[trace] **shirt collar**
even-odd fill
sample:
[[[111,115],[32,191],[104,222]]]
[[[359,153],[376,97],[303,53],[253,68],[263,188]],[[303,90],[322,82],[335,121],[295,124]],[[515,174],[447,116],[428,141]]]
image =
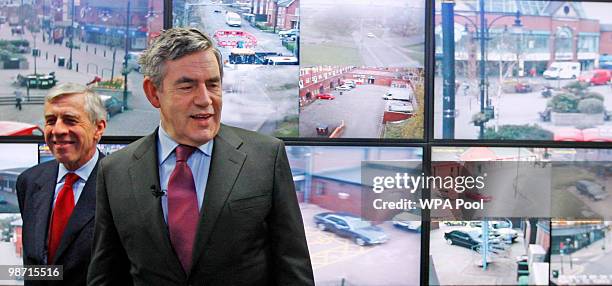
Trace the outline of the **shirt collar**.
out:
[[[65,168],[65,167],[61,162],[59,165],[58,174],[56,183],[61,182],[64,178],[66,174],[72,172],[79,176],[80,179],[87,181],[91,173],[95,167],[97,161],[99,157],[99,152],[96,148],[96,151],[93,157],[86,163],[75,171],[71,171]]]
[[[171,138],[168,134],[164,129],[160,122],[158,135],[159,150],[160,160],[159,165],[163,164],[167,158],[171,155],[174,150],[179,144]],[[213,140],[211,140],[206,143],[197,147],[198,150],[206,155],[206,156],[211,157],[213,145]]]

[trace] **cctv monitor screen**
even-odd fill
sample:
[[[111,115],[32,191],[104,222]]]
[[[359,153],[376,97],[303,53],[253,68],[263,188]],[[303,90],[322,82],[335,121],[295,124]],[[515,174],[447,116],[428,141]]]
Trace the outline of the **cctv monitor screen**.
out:
[[[279,17],[274,22],[266,16],[269,12],[268,5],[260,1],[203,1],[197,2],[180,0],[173,2],[173,26],[197,28],[211,37],[217,49],[221,52],[224,77],[223,82],[223,114],[221,121],[227,124],[278,137],[298,137],[298,103],[297,99],[299,66],[298,57],[299,15],[299,1],[281,1],[268,3],[275,6]]]
[[[611,24],[612,20],[606,12],[611,8],[610,3],[578,1],[557,1],[459,0],[454,2],[436,1],[435,8],[434,139],[576,141],[612,141],[612,125],[609,112],[612,107],[610,83],[610,54],[612,50]]]
[[[0,18],[4,29],[0,29],[0,51],[2,51],[0,75],[3,79],[0,97],[0,118],[2,129],[0,136],[41,135],[44,124],[44,98],[51,88],[61,83],[72,82],[88,86],[98,93],[104,103],[108,119],[105,135],[138,136],[148,134],[156,128],[159,122],[158,112],[147,100],[142,89],[143,76],[138,61],[140,54],[160,32],[163,26],[163,0],[141,1],[116,1],[82,0],[75,1],[4,1]]]
[[[431,221],[429,255],[429,285],[549,285],[548,275],[549,271],[550,231],[550,220],[534,218],[494,218],[489,219],[466,221]]]
[[[23,265],[22,230],[23,223],[19,212],[14,213],[0,213],[0,254],[0,265],[8,265],[16,267]],[[1,285],[24,285],[24,280],[9,279],[9,273],[6,273],[0,280]]]
[[[19,206],[17,197],[16,186],[17,178],[22,172],[38,163],[38,157],[37,144],[17,143],[0,143],[0,213],[19,213]]]
[[[315,284],[320,285],[420,285],[420,262],[421,220],[420,215],[405,212],[396,214],[388,220],[371,221],[363,218],[362,203],[362,161],[399,160],[421,163],[423,150],[419,147],[355,147],[309,146],[293,145],[286,147],[306,232],[306,237],[314,272]]]
[[[551,264],[550,281],[556,285],[610,285],[612,282],[612,268],[608,262],[611,256],[609,251],[610,243],[610,231],[612,222],[608,220],[576,220],[558,219],[552,221],[551,256]]]

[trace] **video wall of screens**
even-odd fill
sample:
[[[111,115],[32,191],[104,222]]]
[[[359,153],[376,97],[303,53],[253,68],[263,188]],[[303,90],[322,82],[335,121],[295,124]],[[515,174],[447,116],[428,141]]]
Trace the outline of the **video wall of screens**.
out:
[[[146,48],[150,40],[159,34],[163,26],[164,13],[163,0],[138,1],[134,0],[109,1],[91,0],[68,1],[5,1],[0,8],[0,42],[1,62],[0,77],[4,79],[0,85],[0,121],[3,121],[0,136],[27,135],[42,135],[44,97],[50,88],[60,83],[73,82],[90,86],[100,94],[110,118],[105,135],[127,135],[136,136],[148,134],[156,128],[159,122],[158,112],[152,107],[144,95],[142,88],[143,77],[137,62],[141,51]]]
[[[610,285],[609,224],[611,149],[551,148],[556,145],[517,148],[481,147],[482,140],[611,141],[610,110],[611,35],[608,4],[582,1],[458,0],[451,7],[442,1],[413,1],[225,0],[152,0],[92,1],[49,0],[6,3],[0,6],[0,47],[7,56],[0,55],[6,86],[0,96],[0,124],[11,127],[0,135],[41,135],[44,93],[54,84],[71,81],[92,85],[101,94],[110,118],[106,134],[122,144],[99,144],[99,149],[107,155],[131,142],[133,137],[148,134],[159,124],[159,116],[142,92],[142,77],[137,61],[141,52],[164,26],[195,27],[211,35],[222,53],[224,73],[222,122],[289,140],[287,148],[317,285],[544,285],[549,284]],[[493,214],[455,211],[427,212],[431,223],[412,213],[398,213],[389,221],[363,220],[360,163],[369,160],[399,160],[423,162],[433,175],[462,175],[490,171],[498,181],[486,190],[468,190],[457,196],[443,188],[431,189],[431,199],[458,199],[482,203]],[[0,264],[20,264],[19,217],[10,196],[0,192]],[[20,160],[10,157],[4,171],[54,159],[45,144],[20,144],[6,149],[5,155],[34,156],[22,165],[11,165]],[[436,146],[438,139],[472,139],[461,147]],[[358,231],[341,235],[329,221],[345,224]],[[423,147],[405,147],[402,141],[385,139],[423,139]],[[351,147],[332,139],[325,143],[334,146],[309,146],[308,141],[321,141],[337,137]],[[123,71],[127,71],[127,95],[123,91]],[[358,146],[363,140],[386,146]],[[453,24],[445,29],[445,15]],[[425,45],[426,32],[434,37]],[[164,10],[164,1],[173,9]]]
[[[604,11],[610,10],[610,3],[554,1],[460,0],[453,4],[436,1],[435,6],[434,40],[435,66],[432,72],[434,83],[434,138],[441,139],[587,141],[612,141],[612,125],[609,111],[612,107],[610,83],[610,54],[612,50],[612,39],[608,28],[612,20]]]
[[[424,81],[425,43],[425,1],[379,1],[372,3],[355,0],[335,3],[315,0],[275,1],[207,1],[195,3],[188,1],[173,1],[173,26],[196,27],[210,35],[223,55],[225,77],[224,82],[224,108],[222,122],[279,137],[328,138],[366,138],[423,139],[425,107]]]
[[[362,168],[362,161],[393,160],[422,161],[424,151],[419,147],[348,147],[295,145],[286,147],[302,215],[315,278],[315,284],[320,285],[420,285],[420,273],[421,217],[401,212],[390,221],[370,221],[362,220]]]

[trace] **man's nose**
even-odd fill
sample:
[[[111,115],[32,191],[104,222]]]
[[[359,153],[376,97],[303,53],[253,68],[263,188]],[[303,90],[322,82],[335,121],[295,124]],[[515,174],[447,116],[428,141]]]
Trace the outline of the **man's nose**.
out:
[[[196,105],[205,106],[211,105],[212,103],[211,95],[207,88],[205,84],[202,84],[201,88],[199,88],[197,94],[195,95],[194,102]]]
[[[60,135],[68,133],[68,126],[60,119],[59,118],[53,126],[52,133],[52,134],[56,135]]]

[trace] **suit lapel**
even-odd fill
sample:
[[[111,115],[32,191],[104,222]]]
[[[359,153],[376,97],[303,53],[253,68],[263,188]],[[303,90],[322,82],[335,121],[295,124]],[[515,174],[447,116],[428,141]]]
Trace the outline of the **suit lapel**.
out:
[[[197,266],[200,258],[210,237],[221,211],[224,206],[246,158],[246,154],[237,150],[242,144],[242,140],[229,129],[222,125],[218,135],[215,137],[208,180],[205,192],[203,206],[200,212],[200,218],[196,237],[193,256],[193,266]]]
[[[63,253],[68,247],[78,236],[78,234],[87,223],[94,218],[95,210],[95,191],[98,163],[104,156],[101,152],[94,168],[88,178],[77,203],[69,219],[68,223],[64,232],[57,250],[55,259],[52,261],[60,261],[59,259]]]
[[[132,201],[127,203],[135,202],[138,206],[141,216],[140,221],[144,223],[143,227],[150,233],[150,237],[154,245],[159,245],[162,252],[156,254],[165,257],[169,268],[181,277],[186,277],[181,265],[173,249],[169,237],[169,232],[163,216],[163,211],[161,205],[161,198],[153,195],[154,190],[160,191],[158,162],[157,155],[157,131],[145,138],[143,142],[137,148],[133,154],[134,158],[131,162],[129,169],[132,185],[131,191]]]
[[[33,206],[31,209],[35,210],[33,215],[34,219],[32,231],[33,235],[34,251],[41,264],[46,264],[46,250],[48,226],[50,219],[52,202],[56,184],[58,169],[58,164],[56,161],[51,167],[46,169],[44,173],[40,176],[36,182],[37,189],[32,198]]]

